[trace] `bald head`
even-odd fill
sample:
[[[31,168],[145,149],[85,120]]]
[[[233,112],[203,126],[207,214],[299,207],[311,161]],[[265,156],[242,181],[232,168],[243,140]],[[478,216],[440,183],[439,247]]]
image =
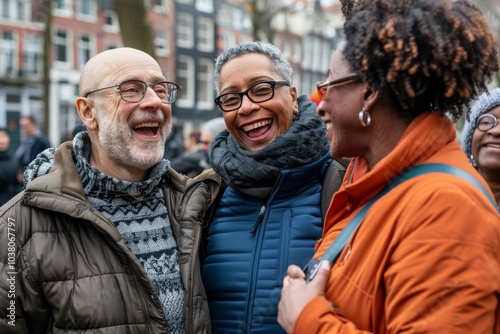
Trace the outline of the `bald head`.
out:
[[[103,86],[117,84],[115,81],[115,74],[131,67],[147,70],[150,69],[161,73],[160,67],[155,59],[145,52],[133,48],[125,47],[107,50],[102,52],[93,57],[87,62],[82,71],[79,84],[80,89],[79,94],[83,96],[90,91]]]

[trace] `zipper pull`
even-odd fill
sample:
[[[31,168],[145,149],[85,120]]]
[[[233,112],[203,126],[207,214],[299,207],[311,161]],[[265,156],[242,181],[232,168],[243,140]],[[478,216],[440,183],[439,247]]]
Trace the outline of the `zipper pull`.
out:
[[[256,222],[250,231],[253,235],[255,233],[258,227],[262,221],[266,210],[266,206],[264,205],[262,205]]]

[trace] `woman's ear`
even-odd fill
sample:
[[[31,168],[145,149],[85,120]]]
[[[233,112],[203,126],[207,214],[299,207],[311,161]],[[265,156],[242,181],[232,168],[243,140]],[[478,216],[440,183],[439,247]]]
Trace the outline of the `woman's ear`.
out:
[[[80,118],[84,124],[87,130],[95,130],[97,127],[97,121],[95,117],[95,110],[92,102],[88,98],[82,97],[78,97],[75,102],[77,111]]]
[[[371,111],[375,105],[379,100],[380,95],[378,90],[377,92],[371,88],[366,83],[366,86],[364,90],[364,106],[367,111]]]
[[[293,115],[297,115],[299,111],[298,106],[298,100],[297,91],[295,86],[291,86],[290,89],[290,93],[293,99]]]

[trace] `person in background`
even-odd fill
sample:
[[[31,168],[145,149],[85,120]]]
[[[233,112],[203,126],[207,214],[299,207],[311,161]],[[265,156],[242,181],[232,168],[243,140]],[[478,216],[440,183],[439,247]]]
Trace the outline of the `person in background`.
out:
[[[225,129],[224,119],[221,117],[217,117],[204,123],[199,134],[200,143],[195,146],[193,150],[188,150],[171,161],[172,168],[181,173],[191,177],[195,176],[199,174],[210,167],[208,160],[208,151],[211,142],[215,135]]]
[[[173,121],[172,130],[165,143],[164,159],[171,161],[175,158],[181,155],[185,150],[184,143],[184,139],[182,133],[178,128],[176,122]]]
[[[279,49],[272,44],[260,42],[245,42],[226,50],[217,58],[215,66],[215,88],[218,95],[215,101],[221,110],[227,129],[219,133],[210,143],[209,158],[212,166],[227,186],[218,196],[219,200],[208,215],[202,272],[209,303],[213,333],[283,333],[276,319],[280,291],[287,266],[292,263],[301,263],[313,255],[314,245],[322,231],[321,198],[323,177],[331,159],[328,151],[329,143],[325,135],[326,129],[315,112],[317,106],[305,96],[299,96],[292,82],[292,67]]]
[[[102,52],[91,58],[82,71],[79,85],[81,94],[76,100],[77,113],[88,130],[78,133],[73,140],[63,143],[59,148],[44,150],[26,169],[27,189],[0,209],[0,246],[0,282],[0,333],[51,333],[55,332],[102,333],[211,333],[209,311],[202,282],[198,252],[203,215],[215,197],[220,178],[210,171],[193,180],[176,173],[163,158],[165,141],[171,130],[172,108],[179,86],[166,80],[156,60],[144,52],[131,48],[117,48]],[[14,279],[16,288],[11,291],[11,283]],[[15,238],[15,246],[6,247]],[[8,324],[14,317],[16,326]]]
[[[17,163],[14,158],[10,155],[9,151],[10,141],[10,136],[6,128],[0,128],[0,206],[5,203],[21,190],[21,188],[17,180]]]
[[[189,134],[184,138],[184,142],[185,152],[192,152],[198,149],[200,142],[201,131],[198,129],[194,129],[189,132]]]
[[[478,171],[488,183],[494,194],[497,202],[500,206],[500,126],[498,121],[500,118],[500,88],[495,88],[481,95],[474,105],[469,116],[469,120],[465,125],[462,135],[462,146],[465,153],[469,158],[471,163]]]
[[[208,153],[211,144],[214,137],[221,132],[226,129],[226,125],[223,117],[216,117],[204,123],[201,129],[200,143],[202,150]],[[207,167],[209,167],[208,158],[207,160]]]
[[[458,119],[473,99],[485,89],[499,67],[498,46],[484,17],[474,4],[466,1],[438,0],[340,0],[346,20],[343,27],[346,42],[332,54],[326,81],[317,86],[322,98],[317,113],[330,125],[331,153],[333,157],[353,157],[341,187],[333,196],[314,258],[304,267],[299,263],[288,268],[281,293],[278,320],[287,333],[500,333],[500,217],[487,183],[470,164],[456,139],[456,130],[450,118]]]
[[[17,149],[14,155],[18,165],[18,170],[17,177],[19,184],[23,184],[23,176],[24,168],[41,152],[50,147],[50,143],[47,137],[43,135],[39,128],[36,120],[34,116],[22,116],[19,122],[23,136],[20,145]]]

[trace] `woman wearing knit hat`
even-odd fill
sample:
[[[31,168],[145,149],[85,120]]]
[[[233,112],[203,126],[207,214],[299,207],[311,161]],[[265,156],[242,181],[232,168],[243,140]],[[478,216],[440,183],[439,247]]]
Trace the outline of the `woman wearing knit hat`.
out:
[[[462,146],[464,151],[469,158],[472,164],[485,179],[494,193],[497,202],[500,206],[500,128],[498,120],[500,117],[500,88],[496,88],[482,94],[476,103],[473,107],[469,116],[469,120],[464,127],[462,142]]]

